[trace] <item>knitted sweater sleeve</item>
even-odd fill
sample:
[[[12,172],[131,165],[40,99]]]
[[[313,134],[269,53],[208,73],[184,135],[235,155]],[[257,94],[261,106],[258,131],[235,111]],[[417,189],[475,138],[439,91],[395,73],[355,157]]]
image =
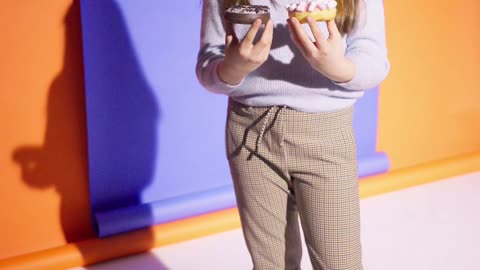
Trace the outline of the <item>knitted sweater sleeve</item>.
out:
[[[202,0],[203,4],[200,39],[200,48],[197,59],[196,70],[197,77],[202,86],[211,92],[225,94],[227,95],[233,91],[237,85],[230,85],[223,82],[219,77],[217,73],[218,64],[224,60],[225,40],[225,28],[223,22],[223,1],[215,0]]]
[[[344,83],[335,83],[345,89],[354,90],[364,90],[378,86],[386,77],[390,69],[390,65],[387,57],[387,53],[385,35],[385,18],[384,13],[383,0],[361,0],[359,8],[358,19],[359,24],[353,32],[347,37],[346,57],[353,62],[356,71],[353,79]]]

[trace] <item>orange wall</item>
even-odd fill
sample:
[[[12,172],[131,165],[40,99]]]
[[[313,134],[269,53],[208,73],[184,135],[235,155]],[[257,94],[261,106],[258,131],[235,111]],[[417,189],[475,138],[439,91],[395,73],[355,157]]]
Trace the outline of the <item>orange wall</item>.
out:
[[[93,237],[89,217],[84,103],[83,91],[79,7],[70,0],[26,1],[6,1],[0,10],[0,22],[3,27],[0,45],[0,177],[2,184],[0,191],[0,259],[20,254],[62,245],[67,242]],[[477,133],[480,128],[480,94],[475,79],[480,69],[480,37],[475,26],[480,25],[479,17],[480,4],[474,0],[462,0],[454,5],[445,0],[436,1],[435,5],[410,0],[386,1],[388,42],[392,67],[391,73],[382,87],[380,98],[379,148],[391,156],[393,169],[464,153],[480,150],[480,139]],[[463,18],[455,19],[441,18],[446,10],[451,14],[462,14]]]
[[[476,0],[463,0],[455,2],[445,0],[435,1],[423,1],[403,0],[401,1],[385,1],[387,24],[387,41],[392,68],[388,78],[382,85],[380,93],[379,137],[378,149],[388,152],[392,162],[392,169],[411,166],[417,163],[441,159],[462,153],[480,150],[480,76],[480,37],[478,28],[480,24],[480,2]]]
[[[0,177],[1,181],[0,198],[0,259],[18,254],[39,250],[64,244],[67,240],[72,241],[91,237],[88,197],[83,81],[79,8],[77,3],[71,8],[72,0],[28,1],[5,1],[0,10],[0,24],[2,28],[0,47]]]

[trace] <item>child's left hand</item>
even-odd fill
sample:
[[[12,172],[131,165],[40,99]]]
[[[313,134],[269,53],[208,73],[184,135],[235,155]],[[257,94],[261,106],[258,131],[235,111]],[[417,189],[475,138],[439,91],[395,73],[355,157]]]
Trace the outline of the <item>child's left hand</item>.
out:
[[[355,71],[355,66],[350,60],[345,57],[345,46],[341,35],[334,20],[328,21],[327,24],[329,36],[326,40],[321,31],[316,23],[312,18],[308,17],[307,20],[315,40],[315,43],[310,39],[298,20],[295,18],[290,18],[288,21],[289,28],[291,33],[291,37],[305,58],[311,65],[316,70],[328,78],[336,82],[345,82],[349,81],[354,77]]]

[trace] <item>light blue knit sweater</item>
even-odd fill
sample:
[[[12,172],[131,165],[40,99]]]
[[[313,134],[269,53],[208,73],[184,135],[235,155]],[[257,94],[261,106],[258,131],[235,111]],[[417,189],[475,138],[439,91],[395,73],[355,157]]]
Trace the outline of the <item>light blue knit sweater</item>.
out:
[[[365,90],[372,88],[380,84],[385,78],[389,71],[385,38],[385,30],[383,0],[362,0],[358,19],[359,23],[354,32],[344,38],[346,45],[345,55],[354,63],[356,70],[355,76],[351,81],[344,83],[336,83],[325,77],[309,65],[291,39],[286,20],[289,16],[285,6],[296,1],[286,0],[276,0],[276,5],[266,0],[252,0],[252,4],[270,6],[272,20],[274,24],[273,42],[269,58],[263,65],[249,75],[238,85],[229,85],[220,80],[217,73],[218,64],[223,60],[224,54],[225,34],[223,18],[223,0],[203,0],[203,6],[201,30],[201,43],[196,70],[197,76],[201,84],[211,92],[224,94],[243,104],[254,106],[264,106],[285,105],[303,112],[315,112],[330,111],[345,108],[355,103],[357,99],[363,96]],[[239,38],[243,37],[250,25],[235,25],[234,29]],[[319,22],[319,26],[326,37],[328,37],[328,31],[325,23]],[[312,38],[308,24],[304,24],[304,28]]]

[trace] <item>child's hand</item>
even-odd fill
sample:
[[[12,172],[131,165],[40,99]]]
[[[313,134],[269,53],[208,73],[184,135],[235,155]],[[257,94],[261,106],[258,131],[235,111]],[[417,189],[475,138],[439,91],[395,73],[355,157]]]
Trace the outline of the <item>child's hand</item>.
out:
[[[241,82],[248,74],[256,69],[268,59],[273,35],[273,24],[271,20],[269,20],[259,41],[255,45],[253,42],[258,31],[261,25],[261,20],[257,19],[253,24],[242,41],[239,41],[234,32],[232,24],[227,23],[226,37],[225,54],[224,61],[218,65],[218,74],[221,80],[230,85],[235,85]]]
[[[341,35],[334,21],[335,20],[328,21],[327,24],[329,36],[326,40],[321,31],[316,23],[312,18],[308,17],[307,20],[310,28],[315,39],[315,42],[312,41],[302,27],[299,21],[295,18],[289,18],[288,23],[292,38],[295,43],[305,58],[311,65],[315,69],[325,76],[334,81],[339,82],[346,82],[351,80],[354,76],[355,72],[355,68],[352,62],[345,57],[345,46]]]

